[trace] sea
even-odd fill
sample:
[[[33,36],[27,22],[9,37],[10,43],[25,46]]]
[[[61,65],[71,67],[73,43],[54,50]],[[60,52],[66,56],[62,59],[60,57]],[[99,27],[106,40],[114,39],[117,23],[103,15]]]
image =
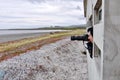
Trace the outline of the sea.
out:
[[[16,34],[20,34],[33,33],[44,33],[57,32],[66,31],[64,30],[0,30],[0,35],[5,35]]]
[[[0,30],[0,43],[11,41],[18,40],[25,38],[35,37],[40,36],[45,34],[49,34],[51,32],[56,32],[67,31],[65,30]]]

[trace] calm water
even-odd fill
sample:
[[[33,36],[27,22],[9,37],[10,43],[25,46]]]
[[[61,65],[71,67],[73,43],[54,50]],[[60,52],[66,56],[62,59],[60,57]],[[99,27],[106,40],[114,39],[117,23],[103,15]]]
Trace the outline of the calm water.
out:
[[[19,34],[32,33],[44,33],[53,32],[64,31],[62,30],[0,30],[0,35],[4,35],[13,34]]]
[[[0,43],[10,41],[17,40],[25,38],[34,37],[40,36],[44,34],[46,34],[52,32],[65,31],[63,30],[0,30]]]

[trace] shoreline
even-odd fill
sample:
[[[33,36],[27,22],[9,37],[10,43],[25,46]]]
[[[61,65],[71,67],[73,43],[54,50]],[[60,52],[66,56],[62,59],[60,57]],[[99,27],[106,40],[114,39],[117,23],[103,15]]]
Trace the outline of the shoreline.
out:
[[[7,36],[9,35],[5,36],[7,37],[3,36],[7,39],[5,40],[9,40],[8,42],[4,42],[0,44],[0,61],[7,60],[5,59],[12,58],[14,56],[16,56],[24,53],[27,52],[34,50],[36,50],[43,46],[44,45],[56,42],[56,41],[67,38],[68,36],[70,40],[70,36],[72,35],[75,35],[76,33],[76,35],[81,33],[81,34],[85,31],[78,30],[76,31],[59,33],[60,32],[50,32],[52,33],[42,35],[42,34],[37,37],[34,36],[34,37],[28,37],[27,39],[25,34],[22,34],[26,37],[18,40],[10,41],[10,39],[12,39],[16,39],[14,38],[19,36],[18,35],[14,35],[13,34],[13,38],[12,37],[12,36]],[[34,33],[32,33],[29,35],[32,36],[30,35]]]
[[[0,62],[4,60],[10,59],[11,58],[15,56],[17,56],[24,53],[34,50],[37,50],[44,45],[46,45],[52,43],[53,43],[66,37],[52,37],[50,38],[46,36],[50,36],[52,33],[52,35],[56,33],[60,34],[58,33],[60,32],[51,32],[47,33],[40,34],[38,33],[35,37],[35,33],[31,33],[30,34],[28,32],[28,34],[24,35],[26,34],[21,34],[19,37],[18,34],[14,34],[13,36],[14,38],[12,38],[11,34],[9,37],[8,34],[5,38],[11,37],[10,38],[9,41],[5,42],[0,43],[1,46],[3,45],[4,47],[0,47],[1,51],[0,49]],[[16,36],[18,40],[16,40],[15,39]],[[11,40],[10,42],[10,39],[14,39],[14,40]],[[32,38],[31,34],[33,35],[33,36]],[[18,39],[18,37],[20,38],[22,39]],[[31,36],[28,36],[28,35],[29,34]],[[22,38],[21,35],[22,35],[23,35]],[[25,36],[25,38],[23,38],[24,36]],[[47,38],[49,39],[46,39]]]
[[[82,42],[74,41],[70,41],[69,38],[67,38],[62,40],[61,40],[54,43],[48,44],[43,46],[37,50],[32,51],[21,54],[10,59],[5,60],[1,62],[0,63],[0,72],[3,77],[2,78],[1,76],[2,80],[78,80],[82,79],[84,80],[88,80],[87,60],[87,57],[81,53],[82,48],[84,47],[82,44]]]
[[[2,43],[10,41],[18,40],[26,38],[29,38],[42,36],[48,34],[50,34],[50,32],[40,32],[42,33],[38,32],[36,33],[27,33],[15,34],[1,35],[0,36],[0,43]]]

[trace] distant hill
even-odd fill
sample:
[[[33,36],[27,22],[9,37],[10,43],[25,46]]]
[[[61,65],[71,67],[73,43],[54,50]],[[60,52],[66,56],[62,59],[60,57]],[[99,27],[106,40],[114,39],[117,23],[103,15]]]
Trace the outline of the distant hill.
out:
[[[47,27],[35,28],[27,28],[23,29],[25,28],[21,29],[23,28],[15,29],[7,29],[10,30],[59,30],[57,29],[63,30],[67,30],[80,29],[86,29],[86,25],[71,25],[69,26],[53,26]]]

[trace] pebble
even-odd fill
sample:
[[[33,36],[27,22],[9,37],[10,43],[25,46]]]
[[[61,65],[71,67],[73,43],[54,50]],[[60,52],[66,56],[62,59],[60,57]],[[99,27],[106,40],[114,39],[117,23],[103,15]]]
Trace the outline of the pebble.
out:
[[[3,80],[5,73],[5,71],[4,70],[0,70],[0,80]]]
[[[86,55],[83,55],[81,52],[81,51],[83,48],[82,42],[78,41],[70,41],[70,39],[65,39],[63,40],[57,41],[57,42],[46,45],[42,47],[38,50],[25,53],[7,60],[0,63],[0,80],[88,80],[87,59]]]

